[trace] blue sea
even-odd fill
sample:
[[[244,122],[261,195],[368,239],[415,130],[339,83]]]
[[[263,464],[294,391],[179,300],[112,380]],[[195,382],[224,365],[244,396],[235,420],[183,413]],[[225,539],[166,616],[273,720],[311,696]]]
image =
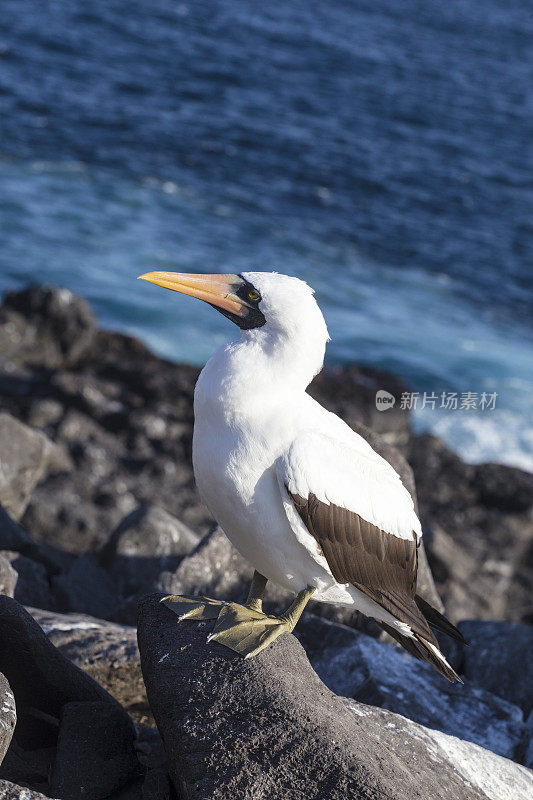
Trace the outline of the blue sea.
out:
[[[201,364],[217,345],[235,332],[229,322],[206,306],[135,280],[140,273],[155,269],[196,272],[275,270],[304,278],[315,288],[332,336],[328,352],[329,363],[359,362],[397,372],[417,392],[497,393],[495,410],[416,409],[416,429],[437,432],[468,461],[494,460],[533,469],[532,190],[532,17],[522,0],[447,0],[289,2],[138,0],[2,0],[0,36],[0,292],[38,282],[66,286],[87,297],[103,326],[136,334],[165,357]]]

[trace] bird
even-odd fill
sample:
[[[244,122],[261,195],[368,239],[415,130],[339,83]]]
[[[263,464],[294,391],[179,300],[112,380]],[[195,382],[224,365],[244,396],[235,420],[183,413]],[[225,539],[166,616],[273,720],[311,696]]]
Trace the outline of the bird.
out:
[[[240,328],[240,336],[218,348],[201,372],[194,391],[193,469],[201,499],[236,549],[255,568],[247,600],[242,604],[207,597],[170,595],[161,601],[182,619],[216,621],[207,641],[215,641],[246,658],[257,655],[284,633],[292,632],[309,600],[348,606],[371,618],[416,658],[428,662],[449,681],[461,680],[441,651],[434,630],[465,641],[451,622],[416,593],[419,543],[423,532],[411,497],[394,468],[338,416],[328,411],[307,393],[307,387],[322,368],[329,333],[312,288],[300,279],[275,272],[250,271],[237,274],[194,274],[156,271],[138,276],[144,281],[205,301]],[[295,595],[286,612],[277,617],[263,613],[262,602],[268,580]]]

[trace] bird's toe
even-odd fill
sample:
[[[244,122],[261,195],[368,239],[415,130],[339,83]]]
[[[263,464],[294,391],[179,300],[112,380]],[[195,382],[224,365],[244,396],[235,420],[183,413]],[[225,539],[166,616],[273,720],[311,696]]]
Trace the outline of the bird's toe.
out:
[[[202,620],[217,619],[225,602],[206,597],[200,596],[188,596],[170,595],[162,598],[161,603],[171,610],[178,616],[179,620]]]

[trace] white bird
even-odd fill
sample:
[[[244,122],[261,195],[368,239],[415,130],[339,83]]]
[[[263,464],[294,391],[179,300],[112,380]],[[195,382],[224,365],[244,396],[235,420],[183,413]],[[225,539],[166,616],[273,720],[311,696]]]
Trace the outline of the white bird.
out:
[[[194,399],[193,466],[200,497],[238,551],[256,570],[246,605],[204,598],[171,596],[163,601],[183,619],[217,619],[210,638],[247,657],[258,653],[283,633],[292,630],[311,596],[317,601],[347,605],[374,619],[416,657],[424,659],[450,680],[459,678],[443,656],[430,626],[461,640],[461,634],[441,614],[416,595],[417,548],[422,532],[411,497],[393,468],[368,443],[337,416],[327,411],[305,391],[322,366],[329,332],[311,288],[301,280],[276,273],[248,272],[237,275],[202,275],[154,272],[140,276],[144,280],[207,301],[240,327],[240,338],[222,346],[208,361],[197,382]],[[262,599],[268,579],[297,595],[287,612],[279,618],[262,613]]]

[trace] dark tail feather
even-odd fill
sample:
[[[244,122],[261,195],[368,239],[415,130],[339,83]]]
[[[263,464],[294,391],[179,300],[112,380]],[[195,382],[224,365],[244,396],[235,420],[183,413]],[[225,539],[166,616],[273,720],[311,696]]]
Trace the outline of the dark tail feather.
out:
[[[399,631],[383,622],[379,621],[378,624],[391,636],[397,641],[412,655],[418,659],[426,661],[432,665],[440,674],[451,682],[456,680],[460,683],[464,683],[460,677],[446,661],[436,645],[434,650],[429,642],[425,641],[422,637],[415,633],[413,638],[403,635]]]
[[[415,595],[415,601],[419,609],[431,627],[441,633],[445,634],[464,645],[468,644],[458,629],[443,615],[418,595]]]

